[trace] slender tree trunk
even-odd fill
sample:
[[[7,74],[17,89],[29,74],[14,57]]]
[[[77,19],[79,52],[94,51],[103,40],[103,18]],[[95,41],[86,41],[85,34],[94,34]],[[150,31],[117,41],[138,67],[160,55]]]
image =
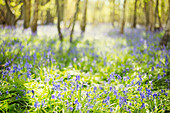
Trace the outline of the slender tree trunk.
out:
[[[165,7],[164,9],[165,5],[165,1],[163,0],[161,0],[161,18],[162,16],[161,20],[163,23],[164,25],[165,19]],[[162,25],[162,27],[163,27],[163,26]]]
[[[144,4],[145,8],[145,19],[146,17],[145,22],[146,20],[145,25],[145,29],[147,33],[149,29],[149,2],[148,1],[144,1],[145,5]]]
[[[154,28],[154,31],[159,30],[160,30],[161,27],[162,29],[161,19],[159,15],[159,0],[156,0],[155,14]],[[159,26],[157,26],[157,25],[157,20],[158,18]]]
[[[153,32],[154,31],[154,27],[153,22],[154,19],[153,16],[154,18],[153,13],[153,0],[150,0],[150,7],[149,8],[150,12],[149,16],[150,14],[150,31]]]
[[[58,21],[57,26],[58,30],[59,38],[62,43],[63,39],[63,36],[61,32],[60,21],[61,23],[61,19],[60,15],[61,17],[60,13],[60,9],[59,0],[56,0],[57,10]]]
[[[110,15],[111,15],[111,22],[113,27],[114,27],[115,17],[115,0],[111,0],[111,4],[113,4],[113,7],[111,8],[113,8]]]
[[[68,4],[68,0],[64,0],[64,20],[63,18],[64,24],[64,28],[67,28],[67,23],[68,21],[66,16],[67,12]]]
[[[165,29],[165,33],[160,43],[161,46],[165,45],[166,47],[167,45],[167,44],[170,39],[170,12],[168,18],[168,19]]]
[[[87,6],[88,0],[84,0],[84,6],[83,11],[82,20],[80,26],[82,34],[83,33],[85,32],[86,24],[86,20],[87,10]]]
[[[167,23],[165,29],[165,33],[160,43],[160,46],[164,46],[163,45],[167,46],[167,45],[170,40],[170,0],[169,1],[169,11]]]
[[[54,22],[54,18],[51,14],[50,9],[48,9],[47,12],[46,24],[53,24]]]
[[[120,33],[123,34],[124,33],[124,29],[126,17],[126,12],[125,14],[126,10],[126,0],[124,0],[123,9],[123,17],[121,25]]]
[[[138,0],[135,0],[134,15],[133,22],[133,28],[136,28],[136,23],[137,17],[136,16],[137,8],[137,4]]]
[[[61,19],[59,20],[63,21],[64,19],[64,9],[65,11],[64,6],[65,5],[64,2],[66,0],[60,0],[61,2],[60,1],[61,5],[60,3],[61,7],[60,10],[61,8],[60,13],[60,17]]]
[[[70,35],[70,42],[72,42],[73,33],[74,31],[75,24],[77,17],[79,9],[79,6],[80,0],[77,0],[76,7],[76,11],[74,15],[74,18],[72,27]]]
[[[54,23],[54,18],[51,14],[50,9],[47,9],[46,14],[46,24]],[[51,1],[49,0],[47,0],[47,3]]]
[[[162,27],[161,16],[159,14],[159,0],[157,0],[158,7],[157,8],[157,13],[159,25],[160,30]]]
[[[34,11],[31,23],[31,27],[32,35],[36,35],[37,33],[37,28],[38,14],[38,10],[39,0],[35,0],[33,8],[33,12]]]
[[[24,29],[27,29],[30,25],[30,19],[31,9],[30,11],[31,5],[31,0],[25,0],[23,1],[24,5]]]
[[[16,17],[15,16],[12,12],[8,3],[8,0],[5,0],[5,4],[7,11],[6,18],[6,22],[8,26],[15,26],[15,21]]]

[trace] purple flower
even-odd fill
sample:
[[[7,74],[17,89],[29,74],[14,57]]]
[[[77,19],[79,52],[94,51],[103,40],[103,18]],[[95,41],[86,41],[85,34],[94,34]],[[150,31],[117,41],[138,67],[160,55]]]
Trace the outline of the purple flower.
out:
[[[110,108],[110,112],[113,112],[113,108]]]
[[[145,104],[143,103],[142,102],[141,109],[145,107]]]
[[[109,101],[110,99],[109,95],[108,97],[107,95],[106,100]]]
[[[110,87],[110,92],[112,89],[112,87]]]
[[[34,104],[34,107],[37,108],[39,103],[37,100]]]
[[[162,78],[159,74],[158,76],[158,80]]]
[[[79,81],[80,80],[80,76],[78,75],[77,74],[76,79],[75,81]]]
[[[53,99],[55,99],[55,95],[54,94],[50,97]]]
[[[70,107],[70,111],[73,111],[73,107]]]
[[[93,90],[94,94],[97,89],[97,87],[94,87]]]
[[[9,94],[8,90],[7,89],[6,94]]]

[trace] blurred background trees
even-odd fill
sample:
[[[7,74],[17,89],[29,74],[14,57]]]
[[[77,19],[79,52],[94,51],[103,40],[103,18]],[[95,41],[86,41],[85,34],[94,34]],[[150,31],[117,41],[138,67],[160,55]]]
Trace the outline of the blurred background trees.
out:
[[[71,42],[74,32],[74,27],[75,23],[79,23],[82,33],[85,32],[86,23],[94,25],[101,23],[112,23],[113,27],[120,28],[120,33],[124,33],[124,27],[130,27],[134,28],[145,27],[146,31],[150,31],[153,32],[157,30],[165,29],[167,22],[169,10],[169,0],[38,0],[40,1],[34,0],[0,0],[0,25],[7,26],[15,26],[19,19],[23,24],[24,29],[31,27],[33,33],[36,34],[37,24],[45,25],[48,24],[57,24],[56,26],[59,30],[58,29],[60,39],[62,40],[62,29],[70,29],[71,33],[70,34],[70,40]]]

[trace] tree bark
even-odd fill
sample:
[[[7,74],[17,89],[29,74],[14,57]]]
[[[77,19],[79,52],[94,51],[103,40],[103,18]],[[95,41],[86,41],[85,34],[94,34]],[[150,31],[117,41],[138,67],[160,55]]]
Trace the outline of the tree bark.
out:
[[[136,14],[137,10],[136,12],[137,8],[137,4],[138,0],[135,0],[134,15],[133,22],[133,28],[136,28],[136,18],[137,20]]]
[[[159,15],[159,9],[158,11],[159,5],[159,0],[156,0],[155,14],[154,27],[154,31],[159,30],[160,30],[161,27],[162,29],[161,19]],[[158,18],[159,26],[157,26],[157,25],[157,20]]]
[[[46,24],[48,24],[52,23],[53,25],[54,21],[54,18],[51,14],[50,9],[47,9],[46,14]],[[49,0],[47,0],[47,3],[51,1]]]
[[[84,0],[84,4],[83,7],[84,5],[83,11],[82,20],[80,25],[81,31],[83,34],[85,32],[86,26],[86,22],[87,8],[88,0]]]
[[[112,25],[114,28],[115,16],[115,0],[111,0],[111,1],[113,4],[113,11],[111,13],[111,19]]]
[[[37,28],[38,14],[38,10],[39,0],[35,0],[33,7],[33,11],[34,11],[32,19],[31,26],[32,35],[37,35]]]
[[[60,14],[62,15],[60,15],[61,19],[59,20],[63,21],[64,19],[64,4],[65,6],[64,1],[66,0],[61,0],[61,5],[60,3],[61,7],[60,13],[61,12]]]
[[[146,20],[145,25],[145,29],[147,33],[149,29],[149,2],[148,1],[144,1],[145,6],[144,4],[145,7],[145,19],[146,17],[145,22]]]
[[[53,24],[54,22],[54,18],[51,14],[50,9],[48,9],[46,14],[47,16],[46,20],[46,24]]]
[[[126,0],[124,0],[123,9],[123,17],[121,25],[120,33],[123,34],[124,33],[124,29],[126,17],[125,11],[126,13]]]
[[[24,29],[27,29],[30,25],[30,19],[31,9],[30,11],[31,5],[31,1],[29,0],[25,0],[23,1],[24,5]]]
[[[154,31],[154,27],[153,22],[154,19],[153,16],[154,18],[153,13],[153,0],[150,0],[150,7],[149,8],[150,12],[149,16],[150,14],[149,18],[150,16],[150,31],[153,32]]]
[[[70,35],[70,42],[72,42],[72,39],[74,30],[75,24],[77,17],[77,16],[79,9],[79,4],[80,0],[77,0],[76,7],[76,11],[74,15],[74,16],[73,20],[74,18],[73,23]]]
[[[167,46],[167,45],[170,40],[170,0],[169,1],[169,11],[167,23],[165,29],[165,33],[160,43],[161,48],[163,45],[166,46]]]
[[[6,19],[6,24],[9,26],[15,26],[15,21],[16,17],[15,16],[12,12],[8,3],[8,0],[5,0],[5,5],[7,10]]]
[[[166,47],[167,45],[167,44],[170,39],[170,12],[168,18],[168,19],[165,29],[165,33],[160,43],[161,46],[165,45]]]
[[[61,30],[60,24],[61,20],[61,19],[60,15],[61,17],[60,13],[60,9],[59,0],[56,0],[57,10],[58,22],[57,26],[58,30],[59,38],[62,43],[63,39],[63,36]]]

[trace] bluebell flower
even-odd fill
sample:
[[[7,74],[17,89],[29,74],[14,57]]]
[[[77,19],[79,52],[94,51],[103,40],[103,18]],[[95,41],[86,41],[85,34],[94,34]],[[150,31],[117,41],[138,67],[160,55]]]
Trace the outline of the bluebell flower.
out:
[[[110,112],[113,112],[113,108],[110,108]]]
[[[7,89],[6,94],[9,94],[8,90]]]
[[[109,101],[110,99],[109,95],[108,97],[107,95],[106,100]]]
[[[45,104],[45,98],[43,102],[43,99],[41,103],[42,104],[42,108]]]
[[[55,99],[55,95],[53,93],[51,97],[53,99]]]
[[[163,91],[165,90],[161,89],[161,93],[165,92]]]
[[[141,109],[145,107],[145,104],[143,103],[142,102]]]
[[[76,79],[75,81],[79,81],[80,80],[80,76],[78,75],[77,74]]]
[[[0,95],[2,95],[2,92],[0,90]]]
[[[73,107],[70,107],[70,111],[73,111]]]
[[[158,76],[158,80],[162,78],[159,74]]]
[[[98,87],[94,87],[93,90],[94,94],[96,92],[97,88]]]
[[[112,88],[112,87],[109,88],[111,92]]]
[[[34,107],[37,108],[39,103],[37,100],[34,104]]]
[[[67,91],[67,88],[64,88],[64,91]]]

